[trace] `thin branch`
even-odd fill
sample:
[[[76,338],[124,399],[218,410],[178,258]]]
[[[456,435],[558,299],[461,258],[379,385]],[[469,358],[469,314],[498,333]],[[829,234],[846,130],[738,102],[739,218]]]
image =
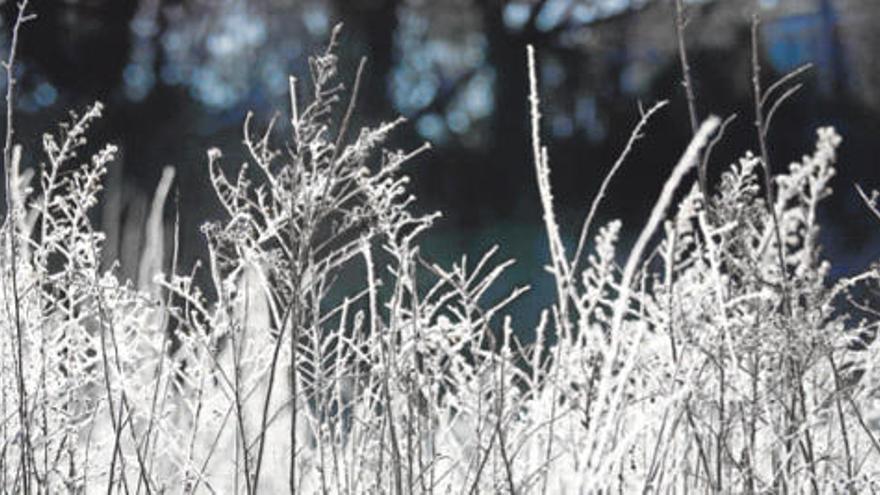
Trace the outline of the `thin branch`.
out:
[[[687,53],[685,38],[685,30],[689,21],[686,15],[682,0],[675,0],[675,23],[678,52],[682,75],[682,84],[686,98],[691,129],[691,138],[698,131],[699,119],[696,107],[696,99],[692,75]],[[707,173],[708,161],[698,158],[697,168],[699,188],[704,200],[708,204],[710,200]]]
[[[784,92],[777,100],[776,99],[767,114],[766,121],[762,132],[766,135],[770,132],[769,131],[773,117],[781,105],[803,87],[803,83],[799,83]]]
[[[717,132],[707,145],[702,157],[702,161],[700,166],[702,170],[706,170],[713,150],[718,143],[722,140],[728,126],[737,118],[737,114],[734,113],[726,118],[721,124]],[[707,196],[704,200],[708,201]]]
[[[615,305],[611,329],[613,333],[620,329],[629,300],[630,288],[633,279],[639,262],[646,247],[664,216],[667,208],[672,201],[675,191],[683,178],[692,167],[696,166],[699,152],[705,145],[712,134],[720,124],[720,119],[712,116],[703,123],[693,138],[665,184],[646,224],[639,236],[625,265],[620,285],[621,290]]]
[[[366,57],[362,57],[358,66],[348,106],[344,115],[334,147],[333,157],[330,163],[335,163],[338,157],[347,132],[354,109],[358,98],[362,77],[366,62]]]
[[[686,46],[684,38],[684,32],[688,21],[685,16],[682,0],[675,0],[675,11],[676,9],[675,23],[678,51],[679,59],[682,72],[682,85],[685,91],[692,134],[696,133],[698,126],[698,118],[696,108],[696,101],[693,86],[690,67],[688,60]]]
[[[863,201],[865,205],[874,216],[880,221],[880,211],[877,207],[876,201],[869,197],[860,186],[857,182],[854,186]]]
[[[807,63],[802,65],[786,74],[768,87],[761,101],[761,105],[763,106],[767,103],[774,92],[787,82],[813,68],[813,63]]]
[[[576,273],[591,226],[599,206],[605,195],[608,187],[612,179],[631,152],[634,145],[643,136],[642,131],[645,126],[653,115],[668,104],[668,100],[664,100],[657,103],[645,112],[640,109],[640,119],[631,133],[622,153],[619,156],[601,184],[598,192],[592,202],[588,213],[582,226],[576,250],[571,262],[571,274]]]
[[[20,298],[17,275],[17,247],[15,221],[16,209],[14,188],[12,173],[14,124],[13,120],[14,112],[15,80],[14,67],[21,26],[36,16],[27,14],[28,0],[24,0],[18,4],[17,16],[13,28],[8,60],[2,64],[6,72],[7,85],[6,98],[6,128],[3,161],[5,176],[7,237],[11,266],[10,277],[13,302],[14,321],[16,333],[16,367],[19,406],[18,410],[20,426],[24,433],[21,440],[20,457],[23,493],[27,494],[31,493],[28,464],[32,448],[27,407],[27,389],[24,381],[23,348],[24,335],[21,318]]]
[[[777,252],[782,286],[783,306],[788,307],[788,301],[786,285],[786,265],[780,225],[775,206],[774,192],[772,186],[772,170],[770,164],[762,102],[764,97],[760,81],[761,68],[758,50],[758,34],[759,18],[756,13],[753,17],[751,29],[752,73],[752,79],[755,114],[755,120],[754,124],[757,132],[763,169],[765,192],[767,207],[773,223],[773,229],[777,246]]]

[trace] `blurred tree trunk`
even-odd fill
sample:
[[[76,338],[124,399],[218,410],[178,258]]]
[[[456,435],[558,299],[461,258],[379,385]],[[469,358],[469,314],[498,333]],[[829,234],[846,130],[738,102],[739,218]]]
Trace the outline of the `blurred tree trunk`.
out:
[[[494,111],[491,116],[489,135],[491,136],[487,154],[494,166],[483,167],[479,172],[485,176],[471,183],[478,188],[488,180],[499,184],[494,190],[504,193],[503,197],[495,198],[496,215],[507,216],[513,211],[537,215],[537,191],[534,185],[529,139],[528,78],[526,59],[526,48],[529,43],[539,44],[539,33],[535,26],[536,12],[520,30],[511,30],[505,23],[503,16],[505,2],[494,0],[477,0],[476,4],[481,9],[488,49],[487,60],[495,72]],[[543,2],[533,9],[539,10]],[[540,55],[535,62],[540,65]]]
[[[37,14],[39,20],[29,23],[23,31],[19,50],[22,58],[38,63],[40,72],[46,75],[54,85],[94,99],[107,93],[118,85],[128,58],[130,42],[130,22],[138,5],[138,0],[68,0],[31,2],[30,10]],[[5,19],[13,19],[18,2],[10,1],[3,6]]]
[[[390,99],[388,78],[392,72],[395,60],[394,39],[397,28],[397,12],[402,0],[330,0],[333,17],[337,20],[345,22],[342,39],[354,40],[354,43],[343,44],[342,51],[349,53],[342,58],[350,61],[351,72],[348,77],[353,82],[354,72],[359,56],[367,56],[367,62],[358,103],[359,112],[354,116],[360,119],[367,117],[370,121],[376,118],[387,119],[394,117],[391,113],[394,107]]]

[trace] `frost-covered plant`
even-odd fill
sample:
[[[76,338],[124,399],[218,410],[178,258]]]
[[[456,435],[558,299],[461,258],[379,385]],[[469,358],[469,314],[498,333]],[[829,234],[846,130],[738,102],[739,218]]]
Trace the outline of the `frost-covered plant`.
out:
[[[609,176],[587,216],[577,251],[569,258],[554,214],[548,151],[541,143],[540,108],[534,54],[529,50],[533,154],[557,295],[526,346],[516,338],[504,306],[529,290],[524,286],[490,301],[490,289],[513,261],[497,261],[500,246],[478,258],[441,266],[419,256],[420,236],[438,216],[414,214],[403,166],[424,150],[386,151],[381,145],[402,120],[363,129],[348,138],[361,72],[348,93],[337,80],[336,29],[326,51],[311,59],[309,85],[290,78],[290,120],[283,137],[275,131],[276,119],[256,137],[248,115],[243,131],[249,161],[229,173],[218,150],[208,151],[208,176],[227,215],[206,227],[208,287],[198,287],[192,274],[156,276],[157,285],[137,287],[100,268],[102,237],[89,222],[115,149],[109,145],[76,167],[89,125],[102,114],[98,103],[43,138],[45,161],[35,171],[19,171],[21,152],[7,152],[8,213],[2,234],[0,330],[0,484],[4,492],[287,493],[578,493],[658,491],[766,492],[863,490],[880,484],[876,375],[879,344],[875,338],[879,312],[858,297],[880,283],[876,269],[834,282],[818,243],[817,207],[829,194],[840,137],[831,129],[819,129],[815,151],[770,180],[766,157],[747,153],[726,171],[711,198],[709,184],[689,183],[688,172],[705,165],[709,139],[724,126],[713,117],[697,128],[628,254],[620,252],[621,222],[590,229]],[[614,171],[618,169],[661,103],[644,112]],[[147,232],[156,228],[171,174],[165,174]],[[142,262],[144,275],[158,271],[161,258]],[[675,209],[674,192],[683,186],[688,191]],[[161,241],[153,239],[152,256],[159,258]]]
[[[108,145],[80,166],[73,165],[89,125],[102,114],[99,102],[61,126],[59,134],[45,134],[43,141],[45,160],[38,170],[38,185],[30,186],[26,175],[18,174],[19,152],[10,171],[15,199],[2,236],[7,255],[3,259],[3,330],[0,334],[2,369],[0,376],[4,414],[3,485],[5,490],[81,491],[94,479],[106,480],[109,472],[146,473],[148,446],[140,445],[150,409],[141,407],[149,402],[157,357],[162,355],[160,318],[153,301],[100,268],[102,234],[92,229],[88,210],[97,204],[102,178],[117,148]],[[18,414],[10,414],[17,405],[23,405]]]
[[[695,464],[680,476],[704,477],[706,486],[741,491],[766,491],[783,484],[799,490],[817,486],[825,480],[851,480],[855,461],[870,453],[870,434],[851,431],[846,452],[838,434],[846,431],[843,407],[832,415],[832,406],[843,399],[835,379],[840,373],[834,362],[841,362],[850,337],[845,330],[846,316],[835,312],[835,290],[827,285],[828,263],[822,261],[817,241],[816,206],[827,196],[839,137],[830,129],[820,129],[816,153],[791,166],[788,173],[777,176],[776,216],[780,219],[786,264],[784,274],[777,264],[773,219],[759,194],[756,175],[758,158],[748,155],[724,174],[718,195],[707,209],[693,188],[674,221],[667,222],[666,236],[660,247],[666,277],[657,283],[647,316],[669,339],[670,352],[669,369],[686,375],[694,387],[683,404],[689,425],[678,432],[688,438]],[[878,473],[862,472],[875,478]]]
[[[159,389],[153,381],[167,382],[167,374],[156,368],[164,356],[163,313],[155,298],[119,281],[113,272],[100,269],[103,234],[93,229],[89,212],[98,202],[103,180],[117,148],[108,144],[79,164],[79,155],[85,149],[87,131],[104,109],[99,102],[61,124],[57,132],[44,134],[42,142],[43,158],[36,168],[21,169],[22,149],[12,146],[13,71],[15,42],[7,64],[7,132],[5,162],[7,207],[2,232],[0,328],[0,399],[3,420],[0,429],[0,484],[4,493],[79,493],[116,488],[135,489],[134,483],[153,491],[162,486],[152,473],[167,461],[161,446],[152,443],[154,418],[164,412],[153,406]],[[13,33],[15,41],[21,25],[30,18],[23,1]]]
[[[207,484],[215,473],[230,491],[231,485],[276,490],[286,488],[312,490],[331,485],[352,490],[388,482],[402,483],[401,426],[394,416],[399,394],[390,389],[401,384],[399,348],[409,343],[401,322],[408,317],[400,304],[414,285],[414,239],[436,217],[412,215],[407,208],[413,199],[406,192],[407,178],[398,173],[403,164],[426,148],[409,153],[383,151],[377,147],[401,120],[362,130],[354,140],[346,141],[347,125],[358,89],[354,88],[348,110],[338,128],[331,119],[342,96],[342,86],[336,82],[335,30],[327,51],[312,59],[311,101],[300,106],[297,80],[291,79],[291,132],[282,152],[273,147],[271,125],[259,139],[251,137],[249,119],[245,125],[245,140],[254,168],[243,165],[231,180],[219,169],[220,152],[209,151],[210,178],[229,217],[225,222],[206,225],[211,277],[218,304],[211,306],[187,277],[176,277],[167,285],[187,302],[174,313],[182,324],[185,359],[189,364],[183,378],[198,391],[195,402],[184,401],[193,427],[191,462],[208,466]],[[327,302],[338,278],[367,271],[337,305]],[[379,285],[386,269],[393,280],[388,307],[379,306]],[[376,245],[384,248],[391,259],[378,271],[372,257]],[[223,455],[211,459],[216,441],[228,443]],[[372,464],[372,471],[354,468]],[[226,474],[240,471],[232,481]]]

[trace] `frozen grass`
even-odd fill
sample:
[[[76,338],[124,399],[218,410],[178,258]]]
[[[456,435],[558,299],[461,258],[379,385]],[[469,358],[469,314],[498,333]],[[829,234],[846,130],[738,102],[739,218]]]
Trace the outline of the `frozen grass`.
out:
[[[208,173],[227,219],[203,227],[208,244],[211,287],[204,292],[174,265],[163,275],[162,207],[174,172],[166,172],[152,207],[140,278],[156,281],[137,288],[100,269],[102,236],[88,221],[115,150],[110,145],[81,165],[76,164],[89,124],[102,114],[99,103],[44,137],[44,162],[23,170],[9,134],[6,152],[8,204],[0,262],[0,486],[4,493],[437,493],[832,492],[877,489],[880,479],[880,416],[876,402],[879,342],[869,339],[861,352],[852,352],[853,343],[876,332],[877,310],[856,297],[878,286],[877,270],[832,282],[818,243],[817,207],[829,194],[840,137],[831,129],[819,129],[815,151],[771,178],[767,159],[747,153],[713,187],[692,180],[724,129],[717,118],[694,124],[694,138],[665,184],[632,249],[618,253],[619,221],[592,228],[605,183],[585,222],[576,254],[566,254],[554,215],[548,150],[542,144],[534,52],[529,50],[533,155],[557,292],[528,345],[516,340],[504,306],[529,290],[517,287],[499,301],[487,302],[485,294],[512,262],[498,259],[503,247],[449,266],[432,265],[419,255],[419,237],[438,217],[413,215],[403,167],[425,149],[385,152],[381,143],[402,121],[357,131],[347,129],[359,88],[345,94],[336,79],[335,34],[326,52],[313,57],[308,85],[292,79],[288,139],[275,144],[270,128],[255,135],[248,117],[243,130],[250,162],[226,176],[218,149],[208,151]],[[618,168],[661,103],[644,113],[614,171]],[[877,215],[875,196],[862,195]],[[688,191],[677,205],[672,198],[679,189]]]

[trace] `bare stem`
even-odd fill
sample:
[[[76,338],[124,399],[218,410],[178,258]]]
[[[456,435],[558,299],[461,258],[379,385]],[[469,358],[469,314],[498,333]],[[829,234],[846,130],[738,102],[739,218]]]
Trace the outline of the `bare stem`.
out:
[[[622,153],[619,156],[601,184],[599,190],[593,200],[581,230],[576,250],[571,262],[571,273],[576,275],[579,262],[583,254],[583,250],[586,246],[586,241],[599,206],[601,202],[604,198],[611,180],[623,164],[631,152],[633,147],[637,141],[643,137],[642,131],[652,116],[658,111],[667,105],[668,101],[664,100],[657,103],[647,110],[640,112],[640,119],[631,133]]]
[[[692,136],[698,131],[699,120],[696,108],[696,99],[693,84],[693,80],[687,53],[685,38],[685,30],[689,20],[686,17],[682,0],[675,0],[675,25],[678,53],[682,74],[682,84],[685,93],[688,109],[689,118]],[[708,182],[705,161],[700,160],[698,164],[698,181],[701,192],[705,201],[709,201],[708,188]]]
[[[6,103],[6,128],[3,161],[5,174],[7,239],[11,266],[10,272],[14,321],[16,332],[16,346],[17,386],[19,395],[18,414],[21,428],[23,432],[20,450],[20,465],[23,494],[31,494],[29,461],[32,447],[27,406],[28,394],[24,377],[23,352],[23,331],[20,310],[20,299],[17,276],[17,267],[16,212],[15,195],[12,173],[12,156],[14,133],[14,99],[15,77],[14,70],[16,54],[21,26],[35,17],[27,13],[28,0],[22,0],[18,5],[18,11],[13,30],[8,59],[3,65],[5,69],[7,82]]]

